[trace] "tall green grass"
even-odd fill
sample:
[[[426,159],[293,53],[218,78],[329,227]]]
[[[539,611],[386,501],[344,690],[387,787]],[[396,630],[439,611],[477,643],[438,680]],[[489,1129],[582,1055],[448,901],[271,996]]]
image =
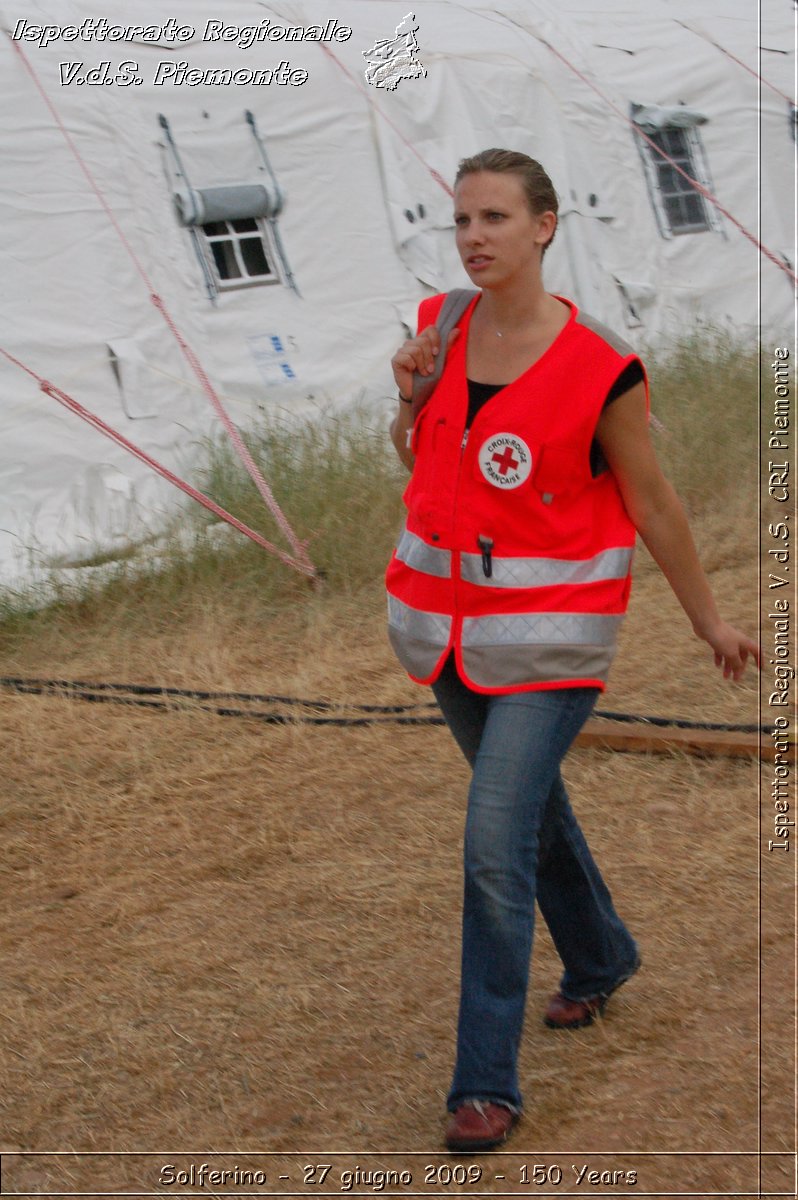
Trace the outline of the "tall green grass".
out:
[[[706,329],[652,354],[647,363],[651,386],[652,413],[665,428],[652,434],[661,464],[692,516],[721,515],[731,502],[735,512],[755,511],[755,490],[757,473],[758,401],[758,353],[749,341],[740,346],[728,333]]]
[[[187,509],[158,543],[105,566],[99,580],[87,573],[52,571],[42,592],[0,593],[0,640],[52,623],[75,627],[103,622],[147,629],[173,622],[195,607],[222,605],[232,614],[305,603],[308,598],[350,595],[380,579],[401,522],[401,496],[407,475],[390,446],[384,414],[352,410],[297,422],[269,421],[247,437],[248,447],[298,538],[304,541],[323,584],[315,591],[309,580],[197,505]],[[227,441],[207,442],[203,462],[194,472],[193,481],[217,503],[284,550],[291,552],[272,515]]]
[[[249,447],[299,538],[307,539],[310,556],[326,580],[318,593],[307,580],[225,525],[209,524],[208,512],[196,506],[184,514],[149,565],[146,553],[113,564],[102,581],[79,586],[54,574],[52,585],[54,600],[42,608],[35,596],[0,596],[0,638],[7,643],[22,632],[56,624],[78,636],[82,624],[151,628],[171,624],[199,606],[218,607],[249,621],[255,613],[356,595],[362,588],[377,588],[402,519],[401,495],[407,476],[389,444],[385,414],[356,409],[298,422],[269,421],[248,437]],[[648,364],[652,387],[652,410],[665,429],[653,435],[660,459],[693,518],[738,521],[747,510],[752,513],[757,461],[757,357],[735,345],[728,336],[703,332],[652,356]],[[194,481],[226,509],[279,545],[285,542],[252,483],[226,442],[206,446],[204,463]]]
[[[358,409],[320,419],[309,419],[298,425],[272,422],[248,438],[249,449],[299,538],[308,540],[309,555],[332,591],[351,591],[380,576],[401,518],[401,495],[407,476],[388,441],[386,424],[374,415]],[[227,442],[209,447],[208,464],[201,481],[206,491],[226,509],[267,535],[279,537],[257,491]],[[261,575],[263,552],[253,544],[240,548],[256,572]]]

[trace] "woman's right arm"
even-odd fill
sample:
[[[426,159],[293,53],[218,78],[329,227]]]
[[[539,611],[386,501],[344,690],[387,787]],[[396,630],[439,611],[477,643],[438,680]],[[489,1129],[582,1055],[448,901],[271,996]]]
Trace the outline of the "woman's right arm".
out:
[[[409,435],[413,425],[413,381],[416,374],[427,377],[433,374],[436,358],[441,350],[440,333],[433,323],[415,337],[404,342],[391,361],[393,373],[399,394],[398,411],[390,427],[391,439],[400,459],[410,472],[413,468],[414,456],[409,446]],[[460,331],[456,327],[449,335],[446,349],[447,353]]]
[[[414,455],[409,445],[410,437],[413,428],[412,409],[412,402],[408,403],[400,398],[398,404],[398,410],[390,426],[390,436],[399,459],[406,467],[412,473],[414,462]]]

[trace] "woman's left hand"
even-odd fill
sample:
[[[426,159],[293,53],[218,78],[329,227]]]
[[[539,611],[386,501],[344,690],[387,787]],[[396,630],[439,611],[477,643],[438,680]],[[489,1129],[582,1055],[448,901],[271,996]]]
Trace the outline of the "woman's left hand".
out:
[[[698,634],[713,648],[716,666],[722,669],[724,677],[737,681],[742,677],[749,654],[759,668],[760,654],[757,643],[727,623],[721,621],[709,631]]]

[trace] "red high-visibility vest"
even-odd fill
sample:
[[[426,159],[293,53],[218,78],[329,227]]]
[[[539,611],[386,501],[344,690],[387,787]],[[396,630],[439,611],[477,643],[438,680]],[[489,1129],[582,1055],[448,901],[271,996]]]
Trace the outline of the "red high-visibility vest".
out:
[[[474,690],[488,694],[572,686],[604,687],[631,586],[630,568],[636,533],[611,470],[592,477],[589,454],[598,420],[611,387],[636,355],[627,344],[569,302],[569,322],[541,358],[482,406],[465,436],[468,401],[465,362],[468,327],[478,296],[466,310],[436,391],[417,419],[413,432],[414,470],[404,496],[408,519],[387,571],[390,639],[400,660],[417,683],[433,683],[453,648],[459,674]],[[438,295],[420,304],[419,330],[433,323],[444,299]]]

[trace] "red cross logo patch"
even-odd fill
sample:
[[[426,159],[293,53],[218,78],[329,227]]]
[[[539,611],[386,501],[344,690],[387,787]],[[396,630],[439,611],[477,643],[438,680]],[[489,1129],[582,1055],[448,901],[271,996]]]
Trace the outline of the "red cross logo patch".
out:
[[[481,473],[489,483],[500,489],[511,490],[518,487],[526,481],[532,471],[532,457],[528,445],[518,436],[510,433],[499,433],[486,440],[479,449],[478,459]]]

